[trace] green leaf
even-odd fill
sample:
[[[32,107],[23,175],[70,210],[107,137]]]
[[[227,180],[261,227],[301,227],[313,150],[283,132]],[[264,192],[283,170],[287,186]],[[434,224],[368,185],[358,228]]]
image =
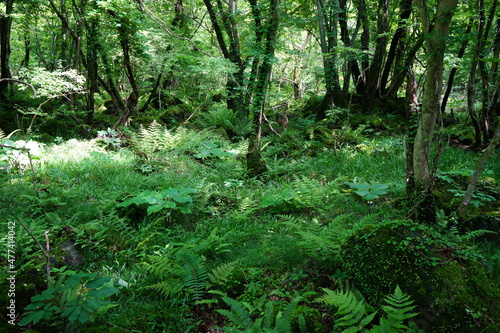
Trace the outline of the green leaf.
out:
[[[118,293],[119,290],[117,288],[113,287],[104,287],[100,289],[93,290],[88,293],[88,297],[102,298],[106,298],[117,293]]]
[[[379,198],[379,195],[371,193],[363,197],[363,199],[368,201],[369,200],[373,200]]]
[[[96,289],[102,287],[102,286],[110,281],[111,281],[111,277],[105,277],[99,276],[85,284],[86,289],[87,288]]]
[[[41,320],[43,319],[49,319],[51,316],[51,314],[44,311],[38,311],[31,313],[20,321],[18,325],[21,326],[25,326],[31,323],[36,324]],[[45,315],[49,315],[48,318],[45,318],[47,316]]]
[[[160,211],[165,208],[163,205],[152,205],[147,208],[147,214],[149,215]]]
[[[364,197],[368,195],[370,193],[369,190],[365,189],[361,189],[359,190],[355,190],[355,193],[362,197]]]

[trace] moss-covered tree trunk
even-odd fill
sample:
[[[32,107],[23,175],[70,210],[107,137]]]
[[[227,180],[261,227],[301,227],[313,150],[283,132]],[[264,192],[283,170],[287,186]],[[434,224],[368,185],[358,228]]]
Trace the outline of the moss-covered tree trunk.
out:
[[[442,87],[445,49],[452,17],[457,6],[458,0],[439,0],[435,15],[430,15],[426,0],[418,0],[423,29],[428,35],[425,45],[427,56],[427,71],[423,89],[421,113],[413,150],[413,165],[415,180],[415,186],[419,196],[416,212],[417,219],[422,221],[431,223],[436,221],[436,214],[432,196],[433,178],[430,150],[437,117],[440,111],[440,102]]]

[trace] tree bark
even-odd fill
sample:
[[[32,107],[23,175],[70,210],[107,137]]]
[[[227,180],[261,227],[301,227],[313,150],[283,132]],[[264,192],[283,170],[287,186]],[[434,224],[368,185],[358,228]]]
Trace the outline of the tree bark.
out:
[[[318,13],[319,35],[322,58],[323,58],[323,68],[326,92],[322,102],[316,111],[316,116],[318,119],[322,119],[326,116],[325,111],[331,109],[335,106],[335,101],[336,97],[340,97],[340,84],[339,75],[336,68],[336,53],[335,48],[337,45],[337,29],[336,29],[338,20],[336,11],[337,11],[332,2],[327,2],[326,4],[321,0],[317,0],[316,5]]]
[[[377,18],[377,35],[375,43],[375,51],[368,71],[367,84],[367,92],[364,97],[364,111],[366,112],[372,109],[375,98],[381,97],[380,84],[380,76],[382,69],[386,51],[387,43],[387,38],[386,34],[388,30],[388,0],[379,0]]]
[[[247,171],[249,176],[258,176],[267,171],[267,167],[260,153],[262,130],[262,125],[264,114],[264,105],[266,97],[267,89],[269,83],[275,51],[275,47],[280,20],[280,11],[279,0],[270,0],[270,16],[265,31],[267,31],[264,42],[263,54],[259,68],[256,84],[253,92],[254,96],[252,103],[252,111],[254,114],[254,131],[251,135],[247,155]],[[253,18],[256,20],[256,27],[258,27],[260,18],[260,13]],[[258,13],[254,11],[254,16]]]
[[[5,0],[5,15],[0,16],[0,79],[7,79],[12,77],[9,63],[11,51],[10,41],[11,37],[12,18],[11,16],[13,8],[14,0]],[[9,84],[10,80],[4,80],[0,82],[0,95],[6,94]]]
[[[386,61],[382,75],[380,81],[380,86],[382,95],[385,95],[387,89],[387,85],[390,73],[395,71],[391,70],[394,63],[398,64],[397,59],[401,59],[405,47],[404,43],[404,39],[407,33],[406,21],[410,16],[412,12],[413,0],[401,0],[400,9],[400,15],[397,29],[393,36],[386,59]]]
[[[434,18],[431,22],[429,11],[426,0],[419,0],[420,14],[424,30],[428,35],[426,42],[427,60],[427,71],[424,86],[421,114],[414,145],[413,158],[413,165],[415,176],[415,184],[416,188],[420,193],[422,198],[418,205],[417,215],[417,219],[431,223],[436,221],[436,214],[432,196],[433,176],[431,172],[430,157],[430,149],[437,116],[440,111],[440,100],[442,87],[444,63],[444,55],[452,17],[457,6],[458,0],[439,0]]]

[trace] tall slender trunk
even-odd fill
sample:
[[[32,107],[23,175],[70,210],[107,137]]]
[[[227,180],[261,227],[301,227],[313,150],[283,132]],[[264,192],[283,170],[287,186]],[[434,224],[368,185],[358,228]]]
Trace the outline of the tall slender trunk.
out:
[[[454,79],[456,74],[458,70],[458,66],[454,66],[451,70],[449,75],[445,92],[442,100],[441,107],[441,111],[444,115],[447,103],[449,97],[454,83]],[[470,18],[465,34],[465,37],[462,42],[457,57],[459,59],[463,58],[469,41],[470,40],[469,35],[472,29],[474,18]]]
[[[410,16],[412,12],[413,0],[401,0],[400,9],[400,15],[397,29],[393,36],[386,59],[386,61],[382,75],[380,81],[380,87],[382,95],[385,95],[387,88],[387,83],[394,63],[398,64],[397,59],[401,59],[401,56],[405,47],[404,42],[403,42],[406,35],[407,27],[406,29],[407,20]]]
[[[10,41],[11,37],[12,18],[11,16],[13,9],[14,0],[5,0],[5,15],[0,15],[0,79],[7,79],[11,78],[10,64],[9,63],[11,51]],[[0,81],[0,95],[5,94],[7,91],[9,84],[9,80]]]
[[[336,36],[337,34],[336,27],[338,22],[336,4],[330,1],[325,4],[322,0],[317,0],[318,19],[320,36],[320,45],[322,54],[324,73],[326,92],[323,101],[316,111],[316,115],[318,119],[323,119],[325,116],[325,111],[334,107],[336,97],[340,97],[340,89],[339,76],[336,67],[336,52],[337,40]]]

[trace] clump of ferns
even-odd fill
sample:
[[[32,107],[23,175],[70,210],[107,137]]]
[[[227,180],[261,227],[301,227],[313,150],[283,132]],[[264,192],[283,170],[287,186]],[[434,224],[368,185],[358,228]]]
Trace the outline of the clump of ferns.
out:
[[[296,312],[297,306],[305,299],[299,296],[295,298],[283,308],[277,301],[268,300],[267,295],[262,295],[256,302],[252,303],[241,301],[228,297],[221,297],[227,309],[219,309],[216,311],[226,317],[229,325],[234,328],[238,329],[238,332],[246,332],[250,333],[257,332],[289,333],[294,331],[293,328],[297,328],[299,332],[303,333],[307,332],[307,326],[306,319],[303,314]],[[231,327],[228,331],[232,333]]]
[[[334,314],[334,332],[350,333],[357,332],[383,333],[392,332],[402,332],[415,333],[422,332],[411,319],[419,314],[411,311],[415,308],[409,295],[402,292],[398,285],[393,294],[385,296],[386,305],[382,305],[381,309],[383,313],[378,319],[378,325],[376,322],[378,312],[373,307],[366,303],[362,296],[359,292],[351,290],[339,290],[333,291],[329,289],[323,289],[326,294],[316,299],[316,301],[328,305],[332,306],[337,310]]]
[[[353,218],[353,214],[340,214],[325,225],[316,219],[308,221],[297,222],[297,218],[290,215],[281,215],[283,223],[289,227],[298,237],[297,245],[307,257],[320,263],[327,261],[335,261],[340,262],[340,245],[348,234]]]
[[[149,126],[145,127],[141,125],[137,132],[132,134],[131,139],[129,140],[132,146],[138,155],[145,154],[147,157],[154,153],[162,150],[174,148],[176,144],[180,139],[180,135],[177,133],[173,133],[164,126],[154,121]]]
[[[207,256],[213,251],[220,254],[228,251],[227,247],[229,244],[222,243],[213,248],[210,244],[217,242],[195,242],[174,245],[170,244],[151,255],[147,256],[146,261],[142,262],[143,267],[150,275],[153,281],[144,288],[155,290],[170,299],[179,298],[183,298],[185,302],[189,302],[199,304],[207,297],[208,290],[214,286],[220,285],[229,278],[236,266],[232,263],[228,264],[223,264],[210,270],[207,261]],[[214,231],[207,237],[211,239],[219,239]]]

